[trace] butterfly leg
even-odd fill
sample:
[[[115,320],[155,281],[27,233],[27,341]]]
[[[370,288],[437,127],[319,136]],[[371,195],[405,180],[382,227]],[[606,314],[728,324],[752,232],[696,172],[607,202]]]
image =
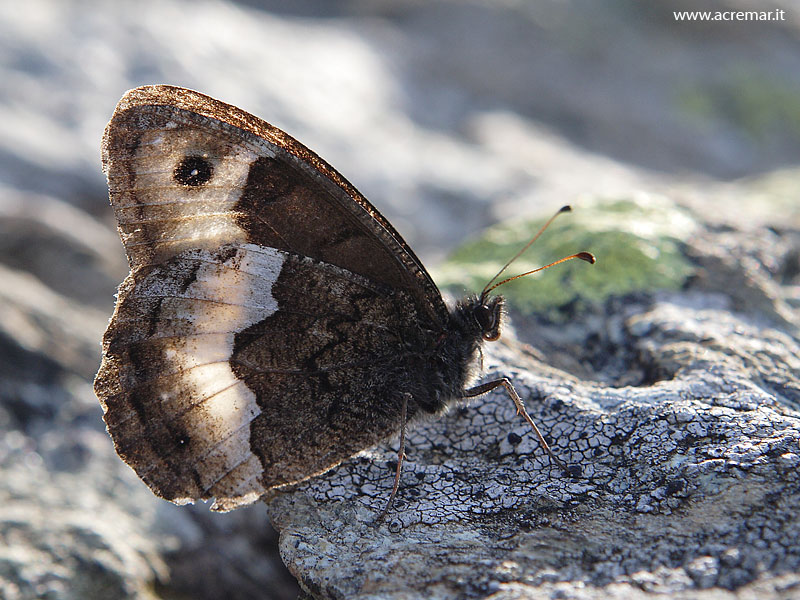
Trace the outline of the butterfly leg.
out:
[[[501,386],[503,386],[515,405],[518,415],[522,415],[534,431],[542,447],[546,451],[550,458],[565,474],[570,473],[566,466],[553,452],[545,440],[542,434],[533,420],[528,413],[521,398],[513,386],[509,379],[504,377],[499,379],[475,386],[465,391],[463,398],[470,398],[479,396],[487,393]]]
[[[405,443],[407,419],[407,408],[409,393],[403,394],[403,401],[401,411],[401,419],[400,442],[397,464],[393,487],[388,501],[386,506],[376,519],[376,524],[381,523],[388,513],[392,505],[399,487],[400,479],[402,468],[402,464],[405,457]]]

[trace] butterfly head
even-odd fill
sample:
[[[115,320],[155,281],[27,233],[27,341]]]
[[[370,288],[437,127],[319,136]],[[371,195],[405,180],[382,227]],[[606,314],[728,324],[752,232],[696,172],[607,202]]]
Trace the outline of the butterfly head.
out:
[[[482,340],[487,341],[495,341],[499,339],[501,324],[503,320],[505,303],[502,296],[490,296],[492,290],[507,283],[543,270],[553,266],[576,258],[593,264],[595,263],[595,258],[590,252],[579,252],[544,266],[507,278],[495,283],[506,269],[530,247],[553,221],[560,214],[571,211],[570,206],[564,206],[546,222],[526,245],[514,255],[486,285],[480,294],[472,304],[472,314],[480,329]]]
[[[482,339],[486,341],[497,341],[500,337],[500,331],[505,312],[505,302],[502,296],[485,297],[483,294],[474,305],[472,311],[473,316],[480,329]]]

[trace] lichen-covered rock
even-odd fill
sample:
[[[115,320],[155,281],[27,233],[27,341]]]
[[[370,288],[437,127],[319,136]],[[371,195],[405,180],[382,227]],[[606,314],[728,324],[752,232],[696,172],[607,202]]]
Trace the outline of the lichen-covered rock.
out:
[[[680,290],[651,289],[606,299],[604,304],[572,318],[570,334],[563,325],[541,322],[534,350],[511,336],[486,352],[487,375],[509,375],[557,454],[581,472],[570,479],[553,467],[504,393],[495,393],[454,409],[440,419],[416,427],[409,436],[398,500],[384,523],[374,523],[389,495],[396,458],[396,443],[365,453],[335,470],[271,500],[270,515],[281,532],[281,555],[304,586],[315,598],[436,598],[643,597],[666,593],[686,598],[775,597],[800,586],[800,348],[785,292],[759,261],[769,243],[785,248],[776,265],[792,259],[791,238],[766,230],[759,235],[726,231],[731,254],[738,250],[740,270],[736,271],[746,283],[728,290],[715,269],[711,282],[704,272],[710,254],[703,251],[718,232],[694,225],[680,243],[685,262],[694,271]],[[535,332],[531,317],[519,316],[522,331]]]

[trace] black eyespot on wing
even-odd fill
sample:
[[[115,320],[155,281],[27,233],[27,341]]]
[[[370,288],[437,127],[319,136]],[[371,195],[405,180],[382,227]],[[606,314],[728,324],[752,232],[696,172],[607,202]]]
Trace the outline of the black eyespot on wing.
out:
[[[208,182],[213,175],[213,167],[209,161],[203,157],[199,156],[186,156],[179,164],[174,171],[173,177],[179,184],[190,187],[198,187]]]

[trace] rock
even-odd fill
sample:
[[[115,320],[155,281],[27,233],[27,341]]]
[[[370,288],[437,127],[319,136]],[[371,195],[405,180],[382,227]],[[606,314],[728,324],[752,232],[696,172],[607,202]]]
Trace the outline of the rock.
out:
[[[153,580],[166,577],[168,570],[159,552],[163,542],[141,527],[141,509],[130,503],[108,503],[109,493],[113,491],[113,479],[106,479],[106,485],[87,486],[87,469],[75,468],[76,453],[87,463],[92,452],[105,454],[106,470],[94,464],[93,472],[118,470],[105,449],[106,441],[102,432],[72,430],[71,446],[54,439],[54,435],[31,438],[17,432],[7,433],[0,448],[0,468],[3,474],[3,484],[0,490],[0,537],[4,541],[0,561],[0,596],[9,600],[28,598],[155,598],[149,587]],[[59,446],[47,461],[41,447],[53,442]],[[145,507],[153,507],[140,488],[137,495]]]
[[[786,289],[761,265],[764,257],[780,272],[797,256],[796,233],[712,231],[700,224],[684,228],[682,253],[696,273],[670,292],[657,277],[652,291],[606,296],[595,309],[573,315],[565,333],[562,319],[552,322],[527,315],[517,315],[536,350],[510,335],[502,345],[487,348],[485,379],[510,376],[557,455],[580,472],[568,478],[552,465],[503,392],[455,408],[440,419],[417,426],[408,439],[399,496],[385,523],[374,523],[388,497],[397,456],[396,444],[372,450],[270,502],[270,516],[281,533],[281,555],[313,598],[427,597],[432,598],[647,597],[666,593],[676,597],[732,598],[737,594],[776,598],[788,587],[800,585],[800,486],[800,354],[795,315],[785,301]],[[611,257],[620,261],[641,242],[632,238]],[[728,270],[708,267],[715,256],[734,257]],[[631,269],[648,270],[650,265],[634,261],[627,267],[634,281],[644,282]],[[572,281],[575,276],[564,268],[559,277]],[[603,269],[601,253],[594,269]]]

